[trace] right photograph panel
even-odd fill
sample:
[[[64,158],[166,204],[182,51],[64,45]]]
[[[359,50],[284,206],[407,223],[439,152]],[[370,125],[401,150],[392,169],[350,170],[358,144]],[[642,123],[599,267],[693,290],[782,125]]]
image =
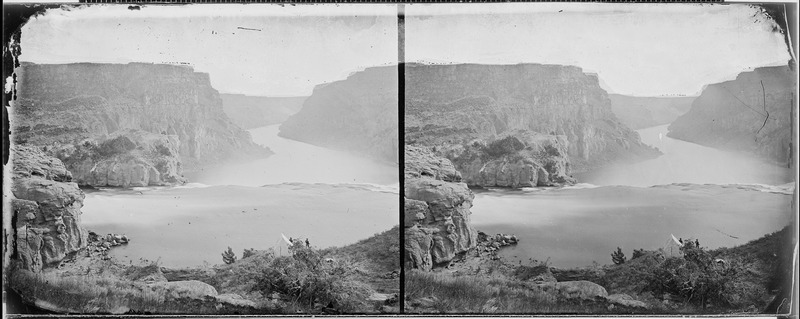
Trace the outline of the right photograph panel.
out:
[[[793,44],[796,40],[796,6],[768,5],[530,3],[486,5],[406,5],[405,10],[405,130],[404,178],[405,313],[628,314],[785,314],[791,310],[794,250],[797,244],[796,185],[797,69]]]

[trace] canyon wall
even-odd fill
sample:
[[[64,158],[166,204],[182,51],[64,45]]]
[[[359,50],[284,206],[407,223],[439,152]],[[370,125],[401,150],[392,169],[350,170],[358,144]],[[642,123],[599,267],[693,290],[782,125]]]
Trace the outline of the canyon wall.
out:
[[[644,97],[630,96],[615,94],[608,94],[611,101],[612,111],[620,121],[632,129],[637,130],[650,127],[668,124],[687,112],[691,107],[692,103],[696,97]]]
[[[514,169],[520,172],[526,184],[537,184],[529,170],[547,166],[547,158],[552,157],[554,161],[562,163],[563,168],[550,171],[566,181],[571,173],[584,171],[618,161],[636,161],[657,156],[661,153],[642,143],[637,133],[621,123],[611,111],[611,104],[607,94],[599,85],[597,77],[583,72],[580,68],[571,66],[530,64],[506,65],[433,65],[411,64],[406,67],[405,95],[406,101],[405,130],[405,143],[432,146],[437,154],[448,156],[462,173],[471,171],[467,164],[475,166],[498,160],[502,163],[513,162]],[[514,134],[523,144],[522,149],[528,151],[517,154],[520,161],[487,157],[480,163],[470,161],[463,163],[450,152],[441,152],[460,145],[489,144]],[[491,169],[490,175],[504,174],[501,169]],[[545,150],[554,149],[551,156]],[[526,163],[536,163],[529,168]]]
[[[328,148],[349,151],[385,161],[396,163],[399,157],[398,132],[398,76],[396,65],[386,67],[373,67],[350,75],[347,79],[316,86],[312,94],[305,102],[301,110],[287,119],[280,127],[280,136]]]
[[[3,219],[12,221],[11,229],[4,229],[5,234],[14,240],[6,241],[7,247],[21,263],[22,268],[38,272],[45,267],[57,265],[64,259],[86,247],[87,241],[87,232],[80,227],[81,208],[83,204],[84,194],[72,180],[72,176],[61,161],[45,154],[34,147],[15,145],[10,148],[13,166],[10,206],[10,211],[3,210]]]
[[[700,96],[696,98],[688,112],[674,121],[669,127],[669,137],[716,148],[749,153],[782,165],[789,165],[792,160],[792,142],[791,137],[793,121],[797,106],[797,98],[794,94],[797,85],[796,80],[797,72],[788,66],[757,68],[753,71],[740,73],[735,80],[709,85],[703,90]]]
[[[269,155],[269,150],[253,143],[248,133],[232,123],[223,111],[222,101],[217,91],[211,86],[208,74],[195,72],[191,67],[142,63],[116,64],[78,63],[74,64],[41,65],[24,62],[16,71],[18,95],[12,109],[12,129],[15,142],[57,148],[65,145],[82,143],[85,139],[105,140],[113,133],[124,130],[136,130],[159,135],[176,136],[179,142],[178,152],[184,168],[197,170],[201,166],[226,160]]]
[[[470,223],[470,210],[474,196],[465,183],[461,183],[461,176],[449,160],[437,156],[427,149],[413,146],[405,146],[404,184],[404,244],[407,267],[429,270],[435,266],[451,261],[458,254],[464,253],[477,245],[477,233]]]
[[[234,124],[244,129],[249,129],[282,123],[290,116],[296,113],[302,108],[303,104],[307,97],[275,97],[251,96],[240,94],[219,94],[222,100],[224,111]]]

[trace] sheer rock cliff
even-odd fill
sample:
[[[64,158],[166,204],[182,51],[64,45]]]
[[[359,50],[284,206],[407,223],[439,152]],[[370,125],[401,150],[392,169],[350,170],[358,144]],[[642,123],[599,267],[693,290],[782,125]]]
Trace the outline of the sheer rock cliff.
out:
[[[406,146],[405,151],[404,225],[406,261],[410,267],[429,271],[433,266],[449,262],[458,254],[466,252],[477,244],[477,233],[470,223],[470,210],[474,196],[465,183],[460,182],[462,178],[449,160],[437,156],[425,148]]]
[[[305,101],[301,110],[287,119],[280,127],[280,136],[324,147],[348,151],[385,161],[396,163],[399,157],[398,132],[398,76],[396,65],[385,67],[372,67],[353,74],[343,80],[316,86],[312,94]]]
[[[87,247],[87,232],[80,226],[81,210],[83,204],[84,194],[72,180],[72,176],[61,161],[45,154],[34,147],[16,145],[11,147],[13,169],[10,205],[11,211],[7,213],[4,209],[4,220],[11,220],[13,229],[6,234],[13,235],[14,240],[5,242],[11,245],[10,249],[21,263],[22,268],[38,272],[45,267],[56,265],[69,256]]]
[[[792,125],[798,125],[792,122],[797,108],[797,97],[793,95],[797,85],[796,80],[797,73],[788,66],[755,68],[753,71],[740,73],[734,80],[708,85],[694,101],[690,110],[685,114],[674,121],[669,127],[669,137],[720,149],[745,152],[782,165],[791,164],[792,148]]]
[[[104,140],[116,132],[124,130],[134,130],[168,136],[176,136],[179,142],[178,153],[184,168],[195,169],[225,160],[270,155],[269,150],[253,143],[248,133],[232,123],[223,111],[222,101],[217,91],[211,85],[209,75],[197,72],[186,66],[140,63],[118,64],[80,63],[70,64],[41,64],[24,63],[16,71],[18,96],[13,105],[12,133],[15,142],[60,149],[65,145],[75,145],[87,139]]]
[[[466,181],[472,185],[472,169],[467,169],[468,165],[508,166],[500,163],[514,162],[512,170],[519,172],[500,179],[523,180],[522,185],[535,183],[531,170],[542,172],[538,169],[547,165],[543,160],[545,153],[537,151],[552,147],[560,151],[553,153],[555,162],[563,163],[564,168],[555,173],[566,181],[572,172],[580,172],[605,165],[613,161],[635,161],[654,157],[660,154],[657,150],[642,143],[637,133],[620,122],[612,112],[608,94],[600,87],[597,76],[584,73],[580,68],[571,66],[531,64],[505,65],[480,65],[474,64],[440,65],[409,64],[406,69],[405,97],[406,101],[405,134],[406,144],[435,146],[437,154],[448,156],[465,176]],[[479,163],[472,161],[462,163],[450,152],[440,152],[460,147],[467,148],[475,142],[488,144],[511,135],[524,143],[523,149],[534,150],[516,154],[519,160],[504,158],[490,158]],[[489,175],[507,175],[502,168],[490,169]],[[509,183],[500,182],[497,186]]]

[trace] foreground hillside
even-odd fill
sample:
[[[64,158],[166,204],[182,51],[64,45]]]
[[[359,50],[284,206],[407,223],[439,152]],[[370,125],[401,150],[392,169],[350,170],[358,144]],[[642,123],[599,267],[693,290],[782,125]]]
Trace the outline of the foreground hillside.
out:
[[[752,71],[740,73],[734,80],[708,85],[694,101],[690,110],[685,114],[675,120],[670,126],[668,136],[694,143],[726,150],[746,152],[776,163],[787,165],[791,162],[792,146],[792,127],[797,105],[797,97],[793,95],[797,86],[796,79],[797,71],[788,66],[756,68]]]

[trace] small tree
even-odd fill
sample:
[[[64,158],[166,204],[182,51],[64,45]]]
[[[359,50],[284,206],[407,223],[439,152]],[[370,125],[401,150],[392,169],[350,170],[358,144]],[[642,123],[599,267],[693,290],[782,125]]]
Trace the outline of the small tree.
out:
[[[615,264],[619,265],[620,264],[624,264],[626,260],[626,258],[620,247],[617,247],[617,250],[611,254],[612,260]]]
[[[223,252],[222,255],[223,260],[225,264],[232,264],[236,262],[237,258],[231,247],[228,247],[227,251]]]

